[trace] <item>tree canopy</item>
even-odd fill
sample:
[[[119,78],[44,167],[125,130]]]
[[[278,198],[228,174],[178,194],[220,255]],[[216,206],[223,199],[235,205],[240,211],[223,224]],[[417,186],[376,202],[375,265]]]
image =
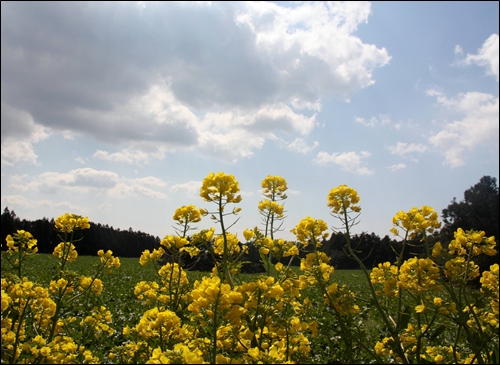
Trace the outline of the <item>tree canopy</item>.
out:
[[[485,232],[487,236],[495,236],[497,242],[499,237],[499,191],[496,178],[488,176],[483,176],[478,183],[468,189],[464,193],[464,199],[458,203],[454,197],[450,205],[442,211],[443,227],[443,235],[449,239],[453,239],[453,233],[458,227],[467,230],[473,229]]]

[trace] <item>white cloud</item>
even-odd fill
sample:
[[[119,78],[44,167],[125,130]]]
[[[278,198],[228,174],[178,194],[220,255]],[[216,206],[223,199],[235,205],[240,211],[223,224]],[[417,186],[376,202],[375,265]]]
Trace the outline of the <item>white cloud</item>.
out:
[[[67,173],[51,172],[46,172],[37,176],[31,177],[27,175],[13,175],[10,180],[10,187],[21,191],[42,192],[51,194],[62,191],[67,191],[73,193],[84,193],[91,192],[117,198],[125,196],[136,196],[153,197],[158,199],[162,199],[166,198],[166,194],[159,190],[167,185],[160,179],[151,176],[142,178],[132,179],[121,177],[114,172],[89,168],[82,168],[73,170]]]
[[[319,142],[315,141],[313,142],[312,146],[308,145],[306,141],[301,138],[297,138],[292,142],[288,144],[287,143],[287,148],[295,152],[305,154],[313,150],[319,146]]]
[[[380,114],[380,115],[373,117],[368,120],[362,117],[356,117],[354,118],[355,122],[362,124],[368,127],[385,126],[392,126],[397,129],[399,129],[401,124],[392,122],[391,117],[390,115]]]
[[[407,166],[403,163],[399,163],[399,164],[392,165],[387,167],[386,168],[392,171],[396,171],[399,170],[407,168],[405,167]]]
[[[26,207],[33,206],[33,202],[20,195],[9,195],[5,196],[1,196],[1,202],[3,206],[10,206],[8,205],[21,206]]]
[[[456,45],[454,49],[454,53],[458,55],[462,55],[463,54],[463,50],[461,46],[460,45]]]
[[[112,211],[113,205],[107,202],[103,202],[103,203],[99,205],[96,207],[98,211]]]
[[[426,151],[427,151],[427,146],[420,144],[410,143],[410,144],[403,142],[397,142],[395,146],[388,146],[387,149],[392,153],[390,154],[395,154],[399,155],[403,157],[408,154],[417,153],[422,153]]]
[[[187,197],[191,198],[195,198],[199,196],[199,192],[202,185],[202,181],[189,181],[185,183],[176,184],[172,185],[169,189],[170,192],[177,193],[184,193]]]
[[[18,141],[10,140],[2,143],[1,148],[1,161],[2,165],[12,166],[17,163],[24,163],[38,165],[37,161],[38,155],[34,151],[33,145],[29,142],[25,141]]]
[[[444,164],[454,167],[458,167],[466,164],[463,156],[464,150],[473,150],[485,146],[493,146],[496,152],[498,150],[499,136],[499,98],[489,94],[477,92],[460,93],[456,98],[449,99],[442,93],[435,90],[428,90],[426,94],[436,97],[439,104],[449,109],[453,112],[463,115],[464,118],[445,123],[444,128],[440,131],[429,138],[429,142],[442,150],[445,156]]]
[[[150,158],[150,154],[132,146],[123,149],[119,152],[110,153],[106,151],[101,150],[97,150],[93,155],[94,158],[115,162],[120,162],[129,164],[133,164],[141,166],[148,163]],[[165,153],[156,154],[156,157],[162,159]]]
[[[495,77],[498,82],[499,80],[499,34],[492,34],[488,39],[487,38],[480,49],[479,49],[477,54],[468,54],[464,62],[467,64],[471,64],[473,63],[486,68],[486,74]]]
[[[54,209],[70,211],[76,213],[84,214],[87,210],[86,209],[74,204],[66,202],[55,202],[51,200],[41,199],[43,200],[38,200],[28,199],[23,196],[19,195],[8,195],[1,197],[1,204],[4,206],[10,206],[27,208],[31,209],[40,207]]]
[[[202,155],[215,157],[234,164],[238,159],[251,156],[254,149],[260,149],[264,144],[265,138],[250,134],[241,129],[237,129],[222,133],[215,133],[207,131],[200,135],[199,142],[197,149]]]
[[[2,165],[12,166],[17,163],[38,164],[37,161],[38,156],[35,152],[33,144],[45,139],[49,137],[48,129],[35,123],[31,115],[24,111],[20,110],[2,102],[1,105],[1,161]]]
[[[191,149],[230,161],[250,155],[277,134],[299,132],[302,136],[310,133],[316,125],[315,115],[306,115],[297,111],[320,112],[322,99],[335,95],[345,98],[374,83],[372,71],[387,64],[390,59],[385,49],[363,43],[361,39],[353,35],[359,24],[368,22],[370,3],[298,3],[291,6],[261,2],[254,3],[222,2],[199,6],[193,3],[164,3],[132,4],[78,3],[38,5],[13,3],[3,9],[5,20],[2,30],[2,161],[7,164],[23,161],[36,163],[36,156],[32,144],[47,137],[48,131],[61,133],[66,138],[89,135],[119,148],[97,151],[93,157],[138,165],[146,164],[153,158],[163,158],[162,153],[182,149]],[[18,114],[40,129],[24,145],[4,144],[4,105],[14,105]],[[154,145],[158,153],[132,147],[138,144]],[[251,132],[250,136],[241,131],[233,132],[234,127]],[[53,19],[64,19],[56,28]],[[16,124],[6,129],[14,134]]]
[[[359,154],[353,151],[351,152],[337,153],[329,154],[325,152],[319,152],[317,156],[314,161],[317,164],[321,166],[325,166],[333,163],[340,166],[343,170],[351,172],[356,174],[363,175],[371,175],[375,172],[362,165],[362,160],[371,156],[371,153],[367,151],[362,151]]]
[[[307,76],[318,91],[322,89],[330,91],[345,98],[355,90],[366,87],[374,83],[371,74],[373,69],[387,64],[390,59],[385,49],[379,49],[372,45],[362,43],[360,39],[352,35],[360,23],[366,22],[371,11],[369,2],[326,3],[318,2],[303,3],[294,7],[287,7],[268,2],[245,3],[246,9],[238,13],[236,20],[239,24],[246,25],[255,33],[257,46],[268,54],[277,70],[291,81],[291,85],[297,85],[297,81],[303,82],[303,77]],[[309,97],[302,98],[313,102],[316,100]]]

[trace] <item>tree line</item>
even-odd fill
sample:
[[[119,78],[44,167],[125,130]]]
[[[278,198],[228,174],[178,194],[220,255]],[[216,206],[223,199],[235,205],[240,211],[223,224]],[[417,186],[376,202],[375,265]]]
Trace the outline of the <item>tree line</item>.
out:
[[[465,191],[463,200],[459,201],[454,197],[450,204],[443,210],[441,215],[443,224],[441,230],[436,232],[430,238],[431,244],[440,241],[445,247],[454,238],[453,234],[457,229],[485,231],[486,236],[495,236],[497,243],[499,235],[499,192],[496,178],[484,175],[478,183]],[[161,238],[139,231],[115,229],[106,225],[90,222],[91,228],[80,233],[79,241],[74,244],[80,255],[95,255],[99,249],[112,250],[115,256],[124,257],[139,257],[145,249],[152,250],[159,247]],[[1,236],[4,241],[6,236],[20,230],[29,231],[38,241],[39,253],[52,253],[54,247],[62,241],[54,229],[54,219],[43,218],[34,221],[22,220],[6,206],[1,216]],[[381,238],[374,233],[365,233],[352,236],[352,242],[358,245],[355,248],[366,267],[370,268],[387,261],[394,262],[401,247],[401,241],[387,236]],[[351,259],[344,248],[346,242],[344,236],[340,231],[331,235],[328,240],[324,240],[321,248],[331,259],[331,264],[338,269],[358,269],[357,263]],[[243,260],[249,262],[241,271],[252,272],[263,271],[263,266],[258,264],[260,258],[257,248],[252,248]],[[206,270],[213,268],[208,255],[203,255],[193,260],[186,259],[185,265],[187,269]],[[425,251],[418,238],[410,243],[411,250],[406,250],[404,260],[414,256],[424,255]],[[496,256],[475,258],[474,261],[480,266],[481,270],[488,269],[490,265],[498,261],[498,252]],[[308,253],[307,249],[292,261],[291,265],[299,265],[300,259]],[[281,261],[287,264],[291,258],[286,258]],[[6,250],[6,245],[2,243],[2,250]]]

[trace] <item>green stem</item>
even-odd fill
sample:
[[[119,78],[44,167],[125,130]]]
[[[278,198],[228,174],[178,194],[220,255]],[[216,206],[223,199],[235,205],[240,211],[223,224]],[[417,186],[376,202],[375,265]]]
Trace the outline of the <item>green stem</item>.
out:
[[[392,324],[387,317],[386,313],[381,306],[379,300],[372,283],[369,272],[364,264],[355,253],[351,246],[350,234],[349,229],[349,218],[347,214],[346,209],[344,209],[344,215],[343,220],[346,230],[345,236],[348,250],[350,254],[355,260],[361,268],[367,280],[372,298],[376,307],[378,311],[394,340],[396,344],[395,349],[397,353],[404,363],[407,364],[409,363],[399,337],[399,331]]]
[[[234,287],[234,283],[228,267],[228,250],[226,230],[225,229],[223,219],[223,212],[222,193],[219,197],[219,219],[221,226],[223,238],[224,247],[223,252],[223,279],[227,278],[232,289]]]

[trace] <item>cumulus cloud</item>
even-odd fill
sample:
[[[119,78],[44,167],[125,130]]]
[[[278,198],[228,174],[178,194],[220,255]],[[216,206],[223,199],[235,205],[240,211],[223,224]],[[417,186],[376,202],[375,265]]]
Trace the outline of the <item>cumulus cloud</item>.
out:
[[[409,144],[404,142],[397,142],[396,145],[392,146],[387,146],[387,149],[392,153],[390,154],[395,154],[399,155],[403,157],[407,155],[407,154],[420,153],[427,151],[427,146],[422,144],[418,144],[412,143]]]
[[[455,98],[448,98],[442,93],[435,90],[428,90],[427,95],[436,97],[438,104],[462,116],[463,118],[444,123],[443,129],[429,138],[429,142],[443,151],[445,157],[444,164],[454,167],[458,167],[465,164],[464,151],[477,149],[483,146],[495,146],[495,152],[498,148],[499,136],[499,98],[489,94],[478,92],[461,93]]]
[[[488,39],[487,38],[480,49],[479,49],[477,54],[468,54],[464,61],[468,65],[472,64],[476,64],[486,68],[486,74],[495,77],[498,82],[499,80],[499,34],[492,34]]]
[[[335,95],[345,98],[374,83],[372,71],[387,64],[390,58],[386,50],[364,42],[353,34],[359,24],[368,22],[370,3],[302,3],[291,6],[262,2],[251,3],[223,2],[202,4],[173,2],[139,5],[132,3],[55,3],[45,4],[13,2],[2,4],[2,162],[10,165],[18,161],[35,164],[37,156],[32,145],[55,131],[71,138],[87,135],[114,146],[96,151],[94,158],[139,165],[147,164],[152,158],[163,158],[165,153],[181,149],[194,150],[231,161],[248,156],[277,134],[286,133],[308,134],[316,125],[315,116],[307,113],[321,111],[321,99]],[[11,111],[26,122],[19,124],[9,122],[8,115]],[[7,138],[18,135],[22,143],[16,146]],[[156,151],[137,148],[138,144],[155,146]],[[21,134],[23,128],[32,132]]]
[[[379,114],[378,116],[370,117],[372,118],[368,119],[361,117],[355,117],[354,119],[356,123],[359,123],[365,126],[369,127],[388,126],[392,127],[396,129],[400,129],[401,127],[401,122],[396,122],[392,121],[391,116],[386,114]]]
[[[314,161],[317,164],[321,166],[326,166],[332,164],[339,165],[343,170],[351,172],[356,174],[363,175],[371,175],[375,172],[362,165],[362,160],[371,156],[371,153],[367,151],[361,151],[359,154],[353,151],[349,152],[329,154],[323,151],[318,153],[318,154]]]
[[[293,142],[289,143],[286,147],[290,150],[294,151],[295,152],[304,154],[309,152],[313,150],[319,146],[319,142],[315,141],[314,141],[312,145],[308,145],[306,141],[304,139],[300,138],[296,138]]]
[[[37,164],[37,155],[35,152],[33,144],[45,139],[49,137],[48,129],[34,123],[32,116],[26,112],[15,108],[4,103],[1,103],[1,164],[11,166],[17,163],[21,162],[33,164]]]
[[[167,184],[155,177],[149,177],[133,179],[121,177],[117,174],[113,172],[104,170],[97,170],[90,168],[79,168],[66,173],[52,172],[46,172],[33,177],[26,175],[13,175],[10,179],[10,186],[20,191],[41,192],[51,194],[62,191],[66,191],[74,193],[85,193],[92,192],[106,196],[114,197],[118,198],[126,196],[149,197],[160,199],[166,198],[166,194],[161,191]]]
[[[407,166],[403,163],[399,163],[399,164],[392,165],[387,167],[390,171],[395,171],[403,169],[407,168],[405,167]]]
[[[347,97],[354,91],[371,85],[374,81],[371,74],[374,68],[387,64],[390,59],[385,49],[378,49],[375,45],[363,44],[360,39],[352,35],[360,23],[366,23],[371,10],[369,3],[333,3],[313,2],[303,3],[294,7],[287,7],[268,2],[250,2],[245,4],[246,8],[238,13],[236,19],[240,24],[248,26],[255,35],[257,47],[271,57],[274,66],[284,77],[285,84],[292,86],[307,82],[308,88],[304,89],[302,98],[314,102],[318,93],[324,91]],[[299,92],[297,88],[291,87],[292,92]],[[305,77],[309,78],[310,82],[305,81]]]
[[[176,184],[172,185],[169,189],[170,192],[177,193],[184,193],[187,197],[191,198],[195,198],[199,196],[199,192],[202,185],[202,181],[189,181],[185,183]]]
[[[81,207],[77,205],[66,202],[56,202],[51,200],[43,199],[38,200],[28,199],[23,196],[19,195],[7,195],[1,197],[1,204],[4,206],[11,206],[27,208],[35,208],[39,207],[46,208],[62,210],[71,211],[78,214],[85,214],[86,209]]]

